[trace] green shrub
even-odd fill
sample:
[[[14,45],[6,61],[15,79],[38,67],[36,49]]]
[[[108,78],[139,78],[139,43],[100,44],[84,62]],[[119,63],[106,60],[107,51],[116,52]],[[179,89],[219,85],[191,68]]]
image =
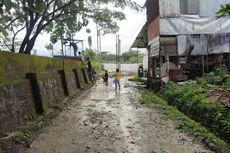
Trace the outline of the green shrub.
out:
[[[228,73],[227,67],[224,65],[222,65],[217,67],[213,70],[215,71],[210,72],[205,78],[209,84],[221,85],[223,80],[226,76]]]
[[[166,85],[165,85],[162,91],[162,94],[165,100],[167,100],[169,104],[174,106],[176,107],[185,114],[189,116],[191,118],[199,122],[210,130],[229,142],[230,142],[230,112],[228,108],[227,108],[221,104],[212,102],[203,94],[203,90],[200,86],[196,84],[188,83],[179,88],[175,83],[170,83]]]
[[[199,123],[193,120],[185,115],[183,115],[187,113],[183,113],[173,106],[177,106],[176,105],[170,106],[167,101],[166,101],[152,92],[148,91],[149,90],[144,90],[141,95],[141,100],[144,105],[145,103],[145,106],[157,109],[161,109],[161,112],[164,112],[167,116],[175,121],[176,121],[177,128],[188,133],[193,135],[196,139],[201,140],[203,144],[207,144],[208,147],[210,143],[211,144],[214,144],[214,148],[217,146],[217,148],[222,148],[224,152],[225,150],[229,150],[230,146],[229,145],[214,134],[209,131],[203,126]],[[163,89],[178,89],[176,90],[169,90],[171,91],[166,90],[167,94],[171,94],[176,93],[179,88],[176,87],[174,83],[170,83]],[[220,127],[223,131],[230,130],[226,128],[230,122],[224,119],[225,123],[221,124],[226,126],[225,127],[225,128]],[[194,108],[190,107],[189,106],[189,102],[186,106],[192,110],[188,111],[196,110],[195,107],[194,106],[190,104],[190,105],[194,107]],[[192,113],[195,113],[192,115],[198,114],[199,109],[198,111]],[[195,98],[194,101],[194,105],[196,105],[197,104]],[[196,98],[198,97],[197,95]]]

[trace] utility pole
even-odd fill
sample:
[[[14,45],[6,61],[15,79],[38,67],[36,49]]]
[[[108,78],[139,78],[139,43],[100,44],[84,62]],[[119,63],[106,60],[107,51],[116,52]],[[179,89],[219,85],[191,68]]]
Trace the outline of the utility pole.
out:
[[[121,41],[119,37],[119,34],[118,37],[118,67],[120,71],[121,67],[120,58],[121,50]]]
[[[98,29],[98,25],[96,23],[97,33],[97,51],[99,54],[99,61],[101,64],[101,34],[100,33],[101,29]]]
[[[100,29],[99,31],[99,55],[100,53],[99,57],[100,65],[102,61],[101,60],[101,38]]]
[[[117,40],[118,36],[116,33],[116,68],[118,68],[117,64],[118,62],[118,57],[117,59],[118,55],[118,41],[117,43],[118,38]]]
[[[119,38],[119,34],[117,34],[116,37],[116,68],[119,69],[120,69],[120,54],[121,50],[120,52],[121,48],[121,40]]]

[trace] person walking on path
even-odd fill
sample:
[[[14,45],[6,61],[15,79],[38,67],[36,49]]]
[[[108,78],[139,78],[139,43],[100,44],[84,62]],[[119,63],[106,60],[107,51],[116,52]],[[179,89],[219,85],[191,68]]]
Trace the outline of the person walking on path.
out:
[[[117,70],[116,68],[116,71],[113,75],[115,79],[115,90],[117,90],[117,85],[119,87],[119,91],[121,89],[120,86],[120,81],[121,75],[118,68]]]
[[[108,76],[108,71],[106,69],[105,75],[104,73],[103,79],[106,84],[107,86],[108,84],[108,80],[109,74]]]

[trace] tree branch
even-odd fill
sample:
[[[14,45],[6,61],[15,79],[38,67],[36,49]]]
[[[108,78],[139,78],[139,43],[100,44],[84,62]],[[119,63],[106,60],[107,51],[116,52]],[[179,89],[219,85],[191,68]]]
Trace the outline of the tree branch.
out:
[[[26,27],[26,25],[25,25],[15,33],[14,34],[13,38],[12,38],[11,51],[14,52],[15,52],[15,46],[14,46],[16,35]]]
[[[50,13],[46,16],[49,16],[53,14],[54,12],[54,14],[59,11],[64,9],[66,7],[70,5],[76,1],[77,0],[70,0],[69,2],[55,10],[51,13]]]
[[[6,29],[10,27],[16,20],[20,18],[20,16],[17,17],[12,20],[10,20],[12,21],[3,28]]]

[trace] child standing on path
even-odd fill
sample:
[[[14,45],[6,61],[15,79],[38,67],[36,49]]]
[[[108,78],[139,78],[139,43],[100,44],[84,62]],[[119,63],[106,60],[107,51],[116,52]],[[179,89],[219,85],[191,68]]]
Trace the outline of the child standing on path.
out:
[[[108,80],[109,74],[108,76],[108,72],[107,69],[104,75],[103,79],[106,84],[107,86],[108,84]]]
[[[114,73],[113,75],[115,79],[115,91],[117,88],[117,84],[118,86],[120,91],[121,87],[120,89],[120,81],[121,75],[119,71],[119,69],[116,69],[115,75]]]

